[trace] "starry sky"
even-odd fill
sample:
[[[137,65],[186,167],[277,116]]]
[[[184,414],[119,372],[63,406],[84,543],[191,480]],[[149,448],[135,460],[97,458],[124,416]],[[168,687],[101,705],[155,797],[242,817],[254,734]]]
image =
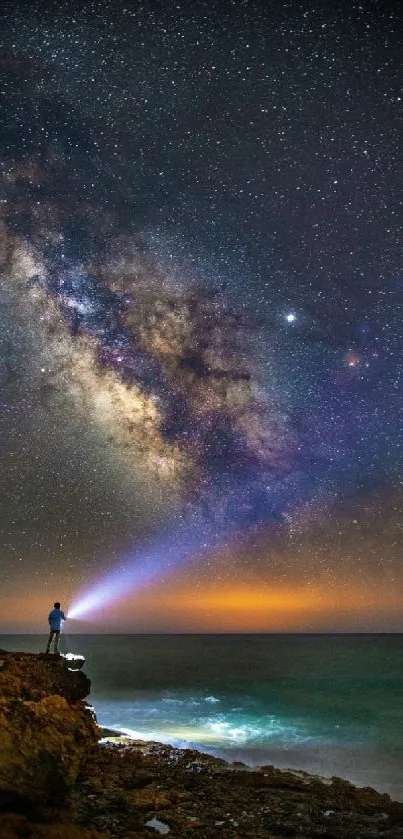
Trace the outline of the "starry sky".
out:
[[[45,631],[48,609],[57,598],[68,612],[93,590],[104,589],[97,609],[70,622],[68,631],[196,632],[217,631],[403,631],[402,509],[403,425],[402,352],[403,348],[402,25],[397,4],[382,2],[301,3],[230,0],[191,2],[108,0],[22,3],[4,3],[0,15],[0,382],[1,388],[0,631]]]

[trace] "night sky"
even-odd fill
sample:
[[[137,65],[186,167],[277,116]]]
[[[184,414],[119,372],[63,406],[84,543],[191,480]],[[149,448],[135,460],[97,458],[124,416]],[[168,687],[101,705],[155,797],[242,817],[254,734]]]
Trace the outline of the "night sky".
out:
[[[22,2],[5,3],[0,14],[0,382],[1,388],[0,631],[46,630],[47,613],[56,598],[69,612],[95,590],[102,606],[70,622],[71,631],[403,631],[402,511],[403,507],[403,257],[403,75],[401,55],[403,28],[398,5],[379,2],[145,2]]]

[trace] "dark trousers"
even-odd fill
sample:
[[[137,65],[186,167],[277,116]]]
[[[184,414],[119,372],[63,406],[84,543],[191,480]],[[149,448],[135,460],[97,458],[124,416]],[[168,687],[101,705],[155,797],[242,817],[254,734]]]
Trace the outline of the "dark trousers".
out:
[[[57,630],[51,629],[46,650],[46,654],[50,652],[51,645],[53,640],[54,646],[54,653],[58,653],[59,651],[60,634],[60,630]]]

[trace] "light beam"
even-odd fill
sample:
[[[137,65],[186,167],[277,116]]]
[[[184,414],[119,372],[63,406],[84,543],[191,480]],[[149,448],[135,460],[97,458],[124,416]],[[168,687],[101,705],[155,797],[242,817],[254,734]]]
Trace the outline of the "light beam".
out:
[[[160,539],[150,546],[137,554],[129,554],[123,564],[106,573],[99,583],[83,594],[72,605],[68,613],[68,619],[84,619],[133,591],[138,590],[180,567],[185,563],[196,558],[219,543],[224,534],[224,529],[220,532],[215,523],[199,517],[193,517],[189,519],[182,519],[175,528],[161,534]]]
[[[219,488],[212,498],[208,509],[199,505],[178,516],[176,521],[163,530],[157,538],[143,548],[130,552],[115,568],[106,572],[99,582],[79,596],[69,609],[68,618],[84,620],[127,595],[171,574],[184,565],[198,559],[205,553],[224,545],[266,521],[275,524],[284,523],[291,512],[309,490],[297,482],[291,487],[280,482],[271,486],[263,498],[259,488],[258,493],[251,477],[244,485],[228,486]]]

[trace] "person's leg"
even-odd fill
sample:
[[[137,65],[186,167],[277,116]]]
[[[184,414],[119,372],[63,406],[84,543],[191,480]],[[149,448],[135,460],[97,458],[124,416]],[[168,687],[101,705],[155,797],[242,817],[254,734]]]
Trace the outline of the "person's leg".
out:
[[[51,628],[50,632],[46,650],[46,654],[48,654],[50,651],[51,644],[53,639],[54,632]]]
[[[54,646],[54,653],[57,654],[59,653],[60,634],[60,630],[55,630],[54,635],[55,635]]]

